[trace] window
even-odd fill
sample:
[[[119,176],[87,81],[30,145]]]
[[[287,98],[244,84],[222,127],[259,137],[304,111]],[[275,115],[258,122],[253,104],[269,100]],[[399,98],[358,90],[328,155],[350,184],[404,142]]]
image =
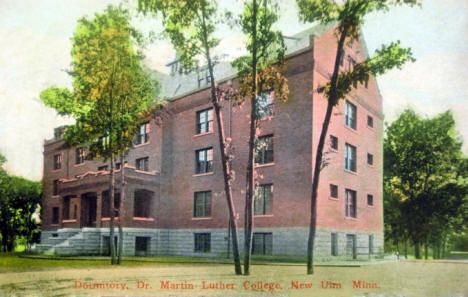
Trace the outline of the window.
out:
[[[345,146],[345,169],[354,172],[356,172],[356,147],[346,143]]]
[[[338,198],[338,186],[333,184],[330,184],[330,197],[334,198]]]
[[[345,110],[345,124],[353,129],[356,129],[356,106],[348,101],[346,101]]]
[[[337,233],[331,233],[331,255],[333,256],[337,256],[338,254],[338,242]]]
[[[102,165],[104,166],[99,166],[98,169],[98,171],[108,171],[108,166],[106,165]]]
[[[138,130],[135,142],[136,145],[147,143],[149,140],[150,125],[149,122],[146,122],[139,125]]]
[[[346,189],[345,194],[346,199],[345,200],[345,213],[346,217],[349,217],[356,218],[356,192],[352,190]]]
[[[338,150],[338,138],[332,135],[330,135],[330,147],[335,150]]]
[[[134,217],[149,218],[150,218],[151,208],[152,210],[152,194],[150,191],[142,190],[137,190],[134,194]]]
[[[272,212],[272,184],[267,184],[265,185],[260,185],[255,188],[254,207],[254,215],[264,215],[271,214]]]
[[[202,192],[196,192],[194,195],[194,209],[193,216],[196,218],[206,217],[210,217],[211,215],[211,191],[206,191]]]
[[[373,246],[374,238],[373,234],[370,234],[369,237],[369,254],[373,254],[373,248],[374,250]]]
[[[135,237],[135,256],[147,256],[149,248],[150,237],[137,237],[139,236]]]
[[[373,118],[372,116],[368,116],[367,119],[367,125],[372,128],[374,125]]]
[[[373,195],[369,194],[367,196],[367,204],[370,206],[374,205],[373,204]]]
[[[367,164],[369,165],[373,165],[373,155],[369,153],[367,155]]]
[[[272,253],[272,233],[254,233],[253,236],[252,250],[252,254],[263,255],[271,255]]]
[[[147,157],[142,158],[136,159],[136,169],[142,171],[149,171],[149,158]]]
[[[62,159],[62,154],[57,154],[55,155],[54,156],[54,170],[56,170],[61,169]]]
[[[115,164],[115,168],[116,170],[120,170],[122,166],[123,165],[119,162]],[[125,161],[124,163],[126,166],[127,162],[127,161]]]
[[[73,216],[72,217],[73,219],[77,219],[77,206],[76,203],[73,207]]]
[[[101,216],[105,218],[109,218],[110,216],[110,195],[109,191],[103,191],[102,195]],[[120,193],[115,193],[114,196],[114,210],[115,208],[114,216],[117,217],[119,216],[120,200]]]
[[[53,207],[52,210],[52,224],[58,224],[59,222],[59,207]]]
[[[273,106],[271,92],[263,92],[256,97],[256,116],[259,120],[260,118],[267,117],[273,115]]]
[[[83,164],[85,160],[85,149],[81,147],[82,148],[76,148],[75,155],[76,158],[75,163],[78,164]]]
[[[266,135],[268,136],[263,136],[258,138],[255,142],[255,148],[254,146],[255,154],[255,163],[258,164],[263,164],[272,163],[273,161],[273,136],[271,135]]]
[[[62,220],[69,220],[70,218],[70,197],[65,197],[63,198],[62,207]]]
[[[211,148],[207,148],[205,149],[201,149],[196,151],[196,172],[197,174],[202,173],[206,173],[214,171],[212,165],[213,161],[213,149]]]
[[[101,147],[103,150],[107,150],[109,148],[109,144],[110,140],[109,136],[105,136],[103,137],[99,137],[99,143]]]
[[[197,119],[196,126],[196,132],[197,134],[211,132],[213,129],[213,110],[214,109],[211,108],[199,111],[198,111],[196,115]]]
[[[349,54],[347,58],[348,60],[348,71],[351,71],[354,67],[356,64],[356,62]]]
[[[52,192],[53,196],[57,196],[58,194],[58,184],[59,180],[54,180],[53,183],[53,190]]]
[[[211,244],[211,234],[209,233],[195,233],[194,236],[194,251],[197,252],[207,253],[210,252]]]

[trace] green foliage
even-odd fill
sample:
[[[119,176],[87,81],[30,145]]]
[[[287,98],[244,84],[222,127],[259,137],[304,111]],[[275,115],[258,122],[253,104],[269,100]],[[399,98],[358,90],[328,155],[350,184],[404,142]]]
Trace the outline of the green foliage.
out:
[[[346,71],[339,74],[336,83],[336,95],[335,106],[339,101],[339,99],[344,98],[353,88],[357,88],[359,84],[367,84],[371,74],[375,76],[384,74],[387,71],[396,67],[399,69],[407,62],[416,60],[412,57],[411,49],[400,47],[400,41],[391,43],[389,46],[382,46],[381,50],[376,50],[375,54],[371,57],[364,61],[355,65],[352,70]],[[331,83],[330,82],[324,87],[325,97],[330,98]]]
[[[128,149],[141,119],[155,103],[153,99],[158,89],[157,83],[149,79],[140,64],[142,56],[135,49],[135,45],[141,41],[141,35],[129,24],[127,11],[122,9],[109,6],[104,13],[95,15],[91,20],[84,18],[80,19],[73,39],[72,54],[72,68],[69,72],[73,79],[73,91],[54,87],[47,89],[41,93],[41,98],[46,105],[54,108],[62,115],[72,115],[77,122],[66,129],[65,138],[69,145],[84,144],[89,144],[88,158],[99,157],[106,159],[114,155],[124,154]],[[102,139],[107,139],[109,145],[103,145]]]
[[[415,243],[420,243],[440,245],[450,233],[463,231],[466,226],[467,218],[468,172],[466,168],[467,159],[461,152],[461,141],[456,137],[454,132],[455,122],[450,112],[443,113],[433,118],[423,119],[411,110],[407,110],[387,128],[384,144],[384,171],[385,205],[389,209],[385,209],[385,221],[389,226],[390,232],[389,237],[396,241],[405,236]]]
[[[173,0],[169,1],[163,0],[138,0],[138,9],[145,13],[152,13],[156,14],[160,13],[163,17],[163,21],[165,28],[165,33],[167,34],[176,50],[183,67],[187,72],[198,68],[200,55],[206,57],[209,50],[213,48],[219,44],[219,40],[213,36],[216,26],[221,21],[217,13],[217,2],[205,0]]]
[[[284,76],[283,65],[286,48],[282,34],[280,31],[273,30],[273,25],[279,18],[279,8],[276,2],[269,0],[255,0],[253,1],[246,1],[243,13],[240,17],[240,24],[243,32],[247,37],[247,43],[246,48],[250,54],[235,59],[231,64],[237,69],[240,82],[240,91],[241,99],[245,97],[250,97],[272,90],[275,92],[275,99],[282,101],[286,101],[289,95],[289,91],[286,77]]]
[[[3,251],[11,251],[14,247],[15,239],[23,235],[30,245],[35,234],[39,232],[39,226],[36,220],[33,216],[38,209],[41,196],[41,186],[39,182],[33,182],[20,177],[9,175],[1,169],[0,172],[0,187],[0,222],[1,244]]]

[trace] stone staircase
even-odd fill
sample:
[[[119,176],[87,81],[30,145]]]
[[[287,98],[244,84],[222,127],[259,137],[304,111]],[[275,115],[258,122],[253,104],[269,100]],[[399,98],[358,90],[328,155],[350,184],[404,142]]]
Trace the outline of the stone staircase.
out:
[[[77,255],[99,255],[101,248],[101,230],[94,228],[88,228],[74,229],[68,228],[66,229],[60,229],[54,232],[47,232],[41,236],[41,243],[36,245],[33,250],[38,254],[68,256]]]

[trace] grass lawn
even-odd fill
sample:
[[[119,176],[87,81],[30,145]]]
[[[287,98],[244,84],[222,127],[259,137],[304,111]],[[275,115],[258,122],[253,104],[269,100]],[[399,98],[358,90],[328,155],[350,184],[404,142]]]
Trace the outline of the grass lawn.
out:
[[[0,254],[0,296],[229,296],[317,296],[321,297],[360,296],[375,297],[418,296],[425,297],[438,296],[457,297],[468,296],[468,264],[437,261],[422,261],[394,262],[352,267],[334,267],[320,266],[315,268],[315,274],[311,276],[305,275],[305,266],[297,263],[288,263],[252,265],[251,276],[234,276],[232,264],[223,264],[224,260],[214,259],[194,259],[175,257],[125,260],[121,266],[110,267],[108,259],[58,259],[21,258],[14,254]],[[360,281],[361,288],[357,287]]]

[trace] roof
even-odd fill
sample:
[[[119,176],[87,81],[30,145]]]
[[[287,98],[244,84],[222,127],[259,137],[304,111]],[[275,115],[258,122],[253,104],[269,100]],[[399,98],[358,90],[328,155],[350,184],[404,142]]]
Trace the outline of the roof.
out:
[[[206,67],[201,67],[199,70],[186,73],[175,71],[175,73],[167,74],[151,70],[151,75],[159,81],[161,85],[161,96],[166,99],[171,101],[180,97],[185,94],[189,94],[197,90],[208,87],[209,81]],[[333,24],[327,24],[325,25],[319,24],[291,36],[286,36],[284,37],[287,50],[286,51],[286,55],[290,55],[294,53],[310,46],[310,35],[321,35],[333,26]],[[216,64],[214,68],[214,74],[218,81],[220,81],[237,76],[236,75],[236,71],[232,66],[230,62],[224,61]],[[171,66],[175,64],[176,60],[167,64],[167,66]]]

